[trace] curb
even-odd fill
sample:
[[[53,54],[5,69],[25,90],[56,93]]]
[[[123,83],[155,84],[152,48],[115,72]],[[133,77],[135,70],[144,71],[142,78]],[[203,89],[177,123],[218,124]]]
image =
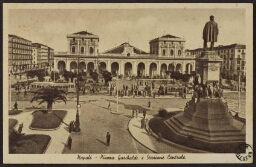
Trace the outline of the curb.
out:
[[[135,118],[131,118],[128,123],[127,126],[128,124],[128,130],[130,134],[135,140],[146,148],[153,152],[154,153],[159,153],[157,151],[152,149],[148,147],[137,139],[137,138],[134,137],[130,130],[129,126],[132,119],[133,119]]]
[[[191,152],[192,151],[194,153],[210,153],[202,150],[196,150],[198,149],[191,148],[177,144],[172,142],[168,140],[163,138],[162,140],[162,144],[163,143],[169,146],[175,147],[179,149],[183,149],[182,150],[186,151],[186,150]],[[136,119],[135,118],[131,118],[128,123],[128,128],[129,132],[134,139],[148,149],[155,153],[159,153],[158,152],[157,150],[152,150],[152,149],[148,147],[136,138],[133,135],[130,130],[129,126],[132,119]],[[149,116],[148,119],[146,127],[150,128],[149,127],[149,123],[150,119],[154,118],[152,117],[154,116]],[[152,131],[150,132],[153,134],[149,135],[155,138],[157,138],[157,135]],[[145,131],[148,132],[147,128]]]

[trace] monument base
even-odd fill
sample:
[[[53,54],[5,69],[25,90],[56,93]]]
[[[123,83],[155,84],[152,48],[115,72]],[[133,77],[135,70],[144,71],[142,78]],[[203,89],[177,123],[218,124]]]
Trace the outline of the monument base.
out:
[[[189,143],[189,147],[191,147],[212,152],[234,153],[238,145],[245,142],[245,124],[242,123],[234,119],[233,118],[232,114],[228,112],[228,106],[219,98],[212,99],[200,99],[200,102],[189,101],[186,106],[183,112],[175,116],[164,122],[172,132],[174,140],[177,140],[178,143],[187,145],[186,142]],[[179,143],[182,141],[184,143]]]

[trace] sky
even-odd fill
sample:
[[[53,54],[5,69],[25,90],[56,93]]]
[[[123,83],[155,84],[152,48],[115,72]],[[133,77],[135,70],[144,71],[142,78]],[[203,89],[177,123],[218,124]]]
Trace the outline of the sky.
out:
[[[173,8],[152,8],[134,9],[130,8],[126,9],[78,9],[10,9],[8,16],[9,34],[17,35],[29,40],[47,45],[57,51],[67,51],[67,40],[66,35],[81,31],[87,31],[99,36],[100,40],[99,47],[99,52],[103,52],[119,45],[127,41],[132,45],[149,53],[149,41],[155,38],[168,34],[180,37],[186,39],[186,49],[194,49],[202,47],[203,43],[202,36],[202,31],[205,24],[209,19],[209,15],[214,15],[219,28],[218,42],[214,45],[227,45],[235,43],[246,44],[246,16],[245,9],[237,8],[230,9],[206,8],[207,9],[200,8],[196,9],[182,8],[177,9]]]

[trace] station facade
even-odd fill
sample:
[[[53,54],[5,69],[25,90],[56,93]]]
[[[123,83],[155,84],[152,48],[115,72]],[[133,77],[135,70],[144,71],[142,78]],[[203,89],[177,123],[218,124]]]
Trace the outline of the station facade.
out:
[[[148,53],[126,42],[116,47],[101,53],[99,53],[99,37],[86,31],[83,31],[67,35],[67,52],[56,52],[54,56],[54,69],[61,73],[65,70],[72,71],[77,71],[78,67],[80,72],[82,70],[88,72],[91,70],[97,70],[100,74],[104,69],[110,72],[114,75],[122,75],[125,77],[132,76],[149,77],[153,77],[157,76],[164,77],[166,76],[167,71],[173,71],[190,74],[193,71],[195,71],[195,56],[186,54],[185,51],[185,40],[176,36],[168,35],[153,39],[149,42],[150,48],[150,52]]]

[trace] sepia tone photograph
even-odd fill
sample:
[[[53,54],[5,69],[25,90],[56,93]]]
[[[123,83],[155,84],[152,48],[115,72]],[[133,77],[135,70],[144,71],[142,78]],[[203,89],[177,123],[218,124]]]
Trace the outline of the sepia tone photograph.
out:
[[[138,164],[159,163],[165,164],[186,163],[253,163],[253,64],[253,24],[252,4],[109,4],[12,4],[4,3],[3,8],[4,15],[3,22],[3,55],[3,103],[4,107],[3,118],[4,163],[10,164],[20,163],[79,163],[84,164],[99,163],[103,164],[128,163]]]

